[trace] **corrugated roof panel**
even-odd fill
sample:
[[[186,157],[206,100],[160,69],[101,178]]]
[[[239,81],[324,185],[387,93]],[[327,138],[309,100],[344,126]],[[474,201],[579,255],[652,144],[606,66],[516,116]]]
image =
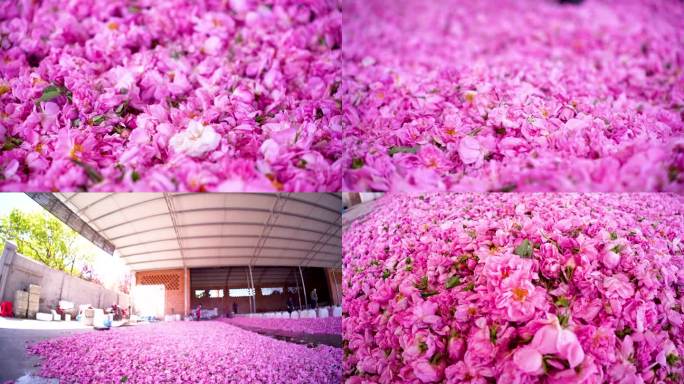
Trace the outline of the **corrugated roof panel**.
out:
[[[214,194],[178,193],[171,194],[153,193],[127,193],[105,194],[57,193],[57,197],[101,235],[116,246],[124,260],[134,270],[187,266],[253,265],[272,266],[295,266],[299,265],[338,266],[341,260],[340,235],[341,195],[292,193],[272,194]]]

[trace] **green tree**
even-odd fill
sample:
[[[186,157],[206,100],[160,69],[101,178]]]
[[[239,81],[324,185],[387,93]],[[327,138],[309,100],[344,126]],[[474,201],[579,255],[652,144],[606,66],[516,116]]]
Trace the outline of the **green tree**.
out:
[[[67,272],[73,275],[77,275],[81,272],[76,268],[76,264],[90,261],[88,256],[84,254],[78,240],[78,234],[73,230],[53,216],[42,212],[24,212],[13,208],[10,214],[0,219],[0,241],[12,241],[17,244],[18,252],[23,255],[41,262],[52,268]]]

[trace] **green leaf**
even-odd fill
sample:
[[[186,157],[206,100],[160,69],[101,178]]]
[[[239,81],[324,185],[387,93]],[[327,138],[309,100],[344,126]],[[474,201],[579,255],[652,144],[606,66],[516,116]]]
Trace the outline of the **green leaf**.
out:
[[[39,101],[44,102],[46,102],[54,99],[58,97],[62,94],[62,90],[61,88],[54,85],[50,85],[44,89]]]
[[[131,174],[131,178],[133,182],[137,182],[140,178],[140,174],[136,171],[133,171]]]
[[[81,125],[81,121],[80,118],[76,118],[71,121],[71,126],[74,127],[79,127]]]
[[[103,177],[102,176],[96,169],[89,165],[79,160],[73,159],[72,158],[72,162],[73,162],[77,165],[83,168],[86,174],[90,179],[96,183],[102,182],[103,181]]]
[[[446,283],[446,288],[449,289],[461,284],[460,277],[458,276],[452,276]]]
[[[610,232],[610,239],[613,240],[617,240],[618,236],[616,232]]]
[[[616,336],[622,340],[625,336],[630,335],[634,332],[633,331],[630,326],[626,326],[621,330],[616,330],[615,332]]]
[[[421,297],[426,298],[432,296],[437,295],[439,292],[432,290],[428,291],[425,291],[421,293]]]
[[[514,254],[515,254],[523,258],[531,258],[533,255],[533,249],[531,244],[529,240],[525,239],[524,241],[517,246],[514,250]]]
[[[468,284],[467,284],[463,290],[466,291],[474,291],[475,285],[474,283],[470,283]]]
[[[428,277],[424,275],[418,283],[416,283],[415,287],[420,290],[426,290],[428,286]]]
[[[616,245],[612,248],[611,249],[612,252],[616,253],[616,254],[621,252],[622,248],[622,246],[618,244],[619,245]]]
[[[361,158],[356,158],[354,159],[353,159],[351,167],[353,169],[357,169],[362,168],[365,164],[363,159]]]
[[[91,123],[96,126],[97,126],[101,124],[106,120],[106,116],[104,115],[97,115],[91,118]]]
[[[115,113],[119,116],[123,116],[127,113],[128,105],[128,101],[126,101],[121,104],[115,109]]]
[[[557,316],[560,324],[562,328],[567,328],[569,321],[569,315],[565,314],[558,314]]]
[[[442,359],[443,357],[442,353],[438,352],[432,356],[430,360],[430,364],[434,365],[439,363]]]
[[[425,353],[423,352],[427,351],[428,347],[426,343],[426,342],[421,341],[419,344],[419,349],[421,353]]]
[[[389,148],[388,153],[391,157],[398,153],[409,153],[413,154],[417,153],[418,147],[416,146],[412,147],[400,146],[394,146]]]
[[[492,344],[496,344],[497,339],[498,335],[497,336],[498,331],[498,327],[496,325],[492,325],[489,329],[489,337]]]
[[[671,353],[666,356],[666,358],[667,364],[671,366],[675,366],[679,361],[680,360],[678,356],[672,353]]]
[[[5,151],[11,150],[19,147],[23,142],[22,138],[10,136],[6,138],[2,148]]]
[[[555,305],[561,307],[569,307],[570,302],[569,301],[565,296],[561,296],[555,301]]]
[[[257,115],[256,115],[254,119],[257,124],[261,125],[265,122],[266,118],[264,115],[259,114]]]
[[[120,380],[120,383],[126,383],[128,380],[128,376],[122,376]]]
[[[383,271],[383,276],[382,274],[383,279],[387,279],[391,275],[391,271],[387,269],[386,269],[384,270]]]

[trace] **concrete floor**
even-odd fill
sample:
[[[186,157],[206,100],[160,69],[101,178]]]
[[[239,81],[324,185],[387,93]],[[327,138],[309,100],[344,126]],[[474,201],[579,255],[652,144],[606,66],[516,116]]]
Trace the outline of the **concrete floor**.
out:
[[[39,360],[36,356],[27,354],[26,345],[45,339],[68,335],[78,332],[89,332],[92,328],[82,326],[75,322],[42,322],[35,320],[25,320],[0,318],[0,383],[9,380],[16,380],[27,374],[37,373]]]
[[[342,221],[343,229],[345,229],[353,222],[359,220],[363,220],[365,216],[366,216],[373,211],[378,200],[372,200],[372,201],[360,204],[353,206],[342,214]]]
[[[251,327],[242,325],[232,324],[231,325],[256,333],[289,342],[314,346],[321,345],[326,345],[339,348],[342,348],[342,338],[341,334],[336,335],[334,334],[317,334],[295,333],[283,330],[265,329],[257,327]]]

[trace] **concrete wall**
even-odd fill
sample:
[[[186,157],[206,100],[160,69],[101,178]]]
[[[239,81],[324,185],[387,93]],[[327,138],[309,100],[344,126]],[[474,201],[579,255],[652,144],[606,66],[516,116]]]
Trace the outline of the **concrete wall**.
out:
[[[15,291],[28,289],[29,284],[35,284],[41,286],[41,292],[39,306],[39,312],[48,312],[56,307],[60,299],[74,302],[76,306],[83,304],[90,304],[94,307],[101,308],[116,304],[125,308],[129,306],[130,301],[128,295],[122,293],[109,290],[98,284],[84,280],[50,268],[39,262],[16,253],[16,245],[6,242],[0,262],[0,298],[4,301],[13,301]]]

